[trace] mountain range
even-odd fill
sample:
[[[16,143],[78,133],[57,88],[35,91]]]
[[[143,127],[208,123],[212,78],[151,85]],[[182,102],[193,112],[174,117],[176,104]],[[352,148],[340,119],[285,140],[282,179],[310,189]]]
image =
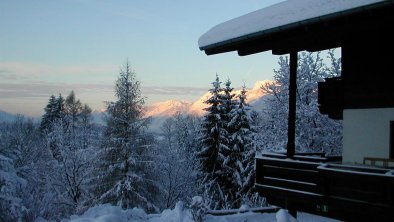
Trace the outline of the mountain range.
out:
[[[197,101],[193,102],[188,101],[170,100],[153,104],[147,107],[145,117],[150,117],[152,121],[149,128],[150,131],[160,133],[162,125],[167,118],[172,117],[179,113],[183,115],[187,114],[192,115],[198,116],[202,116],[207,112],[203,110],[208,106],[205,102],[210,96],[210,92],[206,92],[205,94],[200,97]],[[247,103],[251,105],[252,110],[261,110],[265,105],[265,95],[261,88],[262,84],[270,83],[273,81],[268,80],[256,82],[253,88],[247,90],[246,96],[247,100]],[[105,125],[104,117],[104,113],[101,111],[93,111],[92,116],[93,122],[101,125]],[[16,115],[9,113],[0,110],[0,122],[10,122],[14,120]],[[240,95],[241,89],[233,90],[235,97]],[[39,117],[34,119],[39,119]]]
[[[154,132],[159,132],[162,125],[167,118],[174,116],[178,113],[182,114],[186,114],[198,116],[203,116],[206,112],[204,109],[208,106],[205,102],[210,96],[210,92],[207,92],[196,101],[194,102],[174,100],[170,100],[163,102],[156,103],[150,106],[148,106],[145,115],[147,117],[151,117],[152,121],[149,129]],[[248,105],[250,104],[253,110],[260,110],[264,107],[265,101],[265,93],[261,90],[261,86],[267,83],[271,83],[273,81],[267,80],[256,82],[253,88],[247,90],[246,96]],[[240,95],[241,89],[233,91],[236,96]]]

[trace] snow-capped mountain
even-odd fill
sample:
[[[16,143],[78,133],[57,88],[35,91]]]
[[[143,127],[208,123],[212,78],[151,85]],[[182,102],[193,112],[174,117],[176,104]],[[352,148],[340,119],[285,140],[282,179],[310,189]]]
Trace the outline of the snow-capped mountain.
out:
[[[189,114],[198,116],[202,116],[207,112],[203,110],[208,106],[208,105],[204,102],[208,100],[211,95],[210,92],[206,92],[206,93],[191,105],[188,111]]]
[[[168,100],[168,101],[156,103],[148,107],[146,112],[145,115],[148,116],[152,116],[159,117],[157,116],[166,117],[173,116],[177,114],[178,113],[187,113],[189,109],[192,104],[191,102],[186,101]]]
[[[262,108],[264,102],[263,98],[265,94],[264,93],[261,89],[261,86],[273,82],[270,80],[266,80],[262,81],[257,81],[252,89],[247,89],[246,97],[247,99],[247,103],[248,103],[254,107],[258,108]],[[194,115],[201,116],[205,114],[204,108],[208,107],[206,106],[208,105],[204,102],[210,97],[210,92],[207,92],[198,100],[191,105],[189,110],[188,113]],[[241,89],[236,89],[238,90],[234,90],[235,96],[236,97],[241,94]]]
[[[264,81],[260,81],[256,82],[253,88],[248,90],[246,94],[247,98],[247,102],[251,104],[252,104],[263,97],[265,94],[261,88],[261,86],[262,86],[266,84],[270,84],[274,82],[271,80],[262,80]],[[236,94],[240,95],[241,90],[237,90],[239,91],[236,91]]]
[[[183,114],[187,114],[189,109],[192,104],[191,102],[184,101],[170,100],[168,101],[156,103],[148,107],[147,108],[145,115],[147,117],[151,117],[151,124],[149,124],[149,130],[153,132],[158,132],[158,134],[161,130],[161,127],[167,118],[177,115],[178,113]]]
[[[194,102],[171,100],[163,102],[156,103],[148,107],[145,116],[147,117],[151,117],[152,121],[150,125],[150,130],[156,132],[160,132],[160,128],[164,122],[167,118],[175,115],[178,113],[183,114],[187,114],[199,116],[202,116],[207,112],[203,110],[208,106],[205,102],[210,96],[210,92],[208,92],[203,95],[198,100]],[[268,80],[256,82],[253,88],[247,90],[246,97],[247,95],[247,102],[253,107],[251,109],[260,110],[264,107],[265,101],[265,93],[261,90],[261,86],[267,83],[271,83],[273,81]],[[242,89],[233,90],[236,98],[240,93]]]
[[[271,84],[274,82],[271,80],[263,80],[265,81],[260,81],[256,82],[253,88],[247,91],[249,92],[246,93],[247,103],[249,103],[252,107],[252,109],[257,111],[262,110],[265,106],[266,100],[268,97],[265,93],[260,87],[266,84]],[[240,93],[240,91],[237,92]]]

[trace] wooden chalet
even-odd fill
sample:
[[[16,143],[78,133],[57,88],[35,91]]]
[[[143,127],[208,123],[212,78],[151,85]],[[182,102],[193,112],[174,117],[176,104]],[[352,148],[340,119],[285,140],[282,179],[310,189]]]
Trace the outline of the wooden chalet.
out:
[[[348,221],[394,221],[394,156],[394,0],[288,0],[234,19],[216,26],[199,38],[199,47],[208,55],[237,51],[240,57],[271,50],[276,55],[290,54],[290,72],[288,134],[287,154],[263,154],[256,157],[256,181],[255,186],[261,195],[266,197],[269,203],[288,209],[294,216],[296,211],[302,211]],[[342,55],[342,76],[319,83],[318,101],[321,113],[335,119],[343,119],[343,149],[342,158],[308,155],[295,152],[295,143],[297,51],[319,51],[339,47]]]

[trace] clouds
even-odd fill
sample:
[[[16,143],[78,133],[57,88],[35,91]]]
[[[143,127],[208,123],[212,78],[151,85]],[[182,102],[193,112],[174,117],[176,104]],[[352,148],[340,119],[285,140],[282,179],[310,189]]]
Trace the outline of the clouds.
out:
[[[73,84],[57,83],[35,82],[31,82],[29,83],[0,83],[0,98],[28,98],[43,97],[47,98],[52,94],[56,95],[60,93],[64,95],[69,93],[72,90],[79,94],[90,94],[95,95],[98,97],[108,97],[109,94],[111,98],[114,93],[114,84]],[[142,86],[141,90],[143,95],[148,96],[160,95],[173,96],[196,96],[204,94],[207,90],[207,88],[197,87],[180,87],[170,86],[166,87],[150,86]]]
[[[81,101],[90,105],[93,109],[98,110],[104,107],[104,101],[109,101],[113,99],[113,84],[85,84],[83,83],[79,84],[61,83],[63,82],[52,83],[36,81],[32,81],[30,82],[8,83],[0,82],[0,109],[12,113],[18,113],[36,117],[43,115],[43,109],[46,105],[50,96],[62,94],[65,97],[73,90]]]
[[[114,82],[116,80],[119,70],[119,66],[115,65],[107,64],[91,66],[87,65],[66,65],[56,66],[36,63],[14,62],[0,62],[0,96],[11,97],[19,97],[19,95],[32,96],[37,96],[55,94],[61,92],[75,90],[83,93],[88,92],[113,92]],[[190,87],[168,86],[142,86],[142,90],[143,94],[154,95],[192,95],[205,93],[208,88],[202,87]]]
[[[110,65],[88,66],[86,65],[82,66],[74,65],[68,66],[64,65],[60,66],[33,63],[17,62],[0,62],[0,109],[5,110],[9,112],[26,114],[32,116],[37,116],[42,115],[43,110],[50,96],[60,94],[66,96],[73,90],[81,101],[88,104],[94,109],[102,109],[104,105],[103,101],[114,101],[114,81],[116,80],[119,70],[119,66]],[[199,97],[207,91],[207,88],[199,87],[158,86],[153,86],[141,85],[142,94],[147,97],[150,102],[156,102],[163,99],[178,98],[185,100],[192,100]]]
[[[188,87],[164,86],[158,87],[152,86],[148,86],[146,87],[142,86],[142,93],[148,95],[175,95],[173,96],[182,95],[186,95],[184,96],[191,95],[201,95],[205,93],[208,89],[209,88],[201,87]]]
[[[43,108],[46,104],[50,95],[56,95],[61,94],[65,96],[69,94],[71,90],[74,90],[78,97],[84,102],[90,104],[95,109],[100,109],[103,105],[103,100],[109,100],[113,98],[113,84],[118,66],[108,65],[91,66],[85,65],[81,66],[75,65],[51,65],[35,63],[17,62],[0,62],[0,108],[12,112],[16,112],[36,116],[41,114]]]
[[[43,97],[47,98],[52,94],[56,95],[60,93],[63,94],[68,94],[72,90],[83,94],[88,93],[105,93],[103,94],[113,93],[113,86],[108,84],[73,84],[57,83],[35,82],[28,83],[0,83],[0,97],[9,99],[14,98],[32,98]]]
[[[77,80],[83,82],[89,79],[95,81],[92,78],[99,76],[104,78],[105,76],[113,78],[111,74],[115,73],[119,70],[119,66],[110,64],[92,65],[50,65],[39,63],[15,62],[0,62],[0,81],[9,81],[13,80],[24,81],[38,81],[50,81],[54,79],[67,79],[70,83]]]

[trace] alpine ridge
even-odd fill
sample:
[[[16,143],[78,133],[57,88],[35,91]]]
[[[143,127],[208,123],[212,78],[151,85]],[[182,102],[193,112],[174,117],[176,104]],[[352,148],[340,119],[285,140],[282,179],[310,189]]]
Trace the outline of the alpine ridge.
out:
[[[210,97],[210,92],[207,92],[194,102],[174,100],[170,100],[163,102],[156,103],[146,108],[145,116],[151,118],[150,130],[154,132],[160,132],[160,128],[164,122],[167,118],[172,117],[178,114],[187,115],[203,116],[205,113],[204,109],[208,105],[204,103]],[[262,81],[257,81],[253,88],[247,89],[247,103],[251,105],[253,110],[259,110],[263,109],[265,102],[265,98],[266,94],[262,91],[261,86],[267,83],[271,83],[274,81],[268,80]],[[240,93],[242,89],[236,89],[233,91],[235,95],[235,99]]]

